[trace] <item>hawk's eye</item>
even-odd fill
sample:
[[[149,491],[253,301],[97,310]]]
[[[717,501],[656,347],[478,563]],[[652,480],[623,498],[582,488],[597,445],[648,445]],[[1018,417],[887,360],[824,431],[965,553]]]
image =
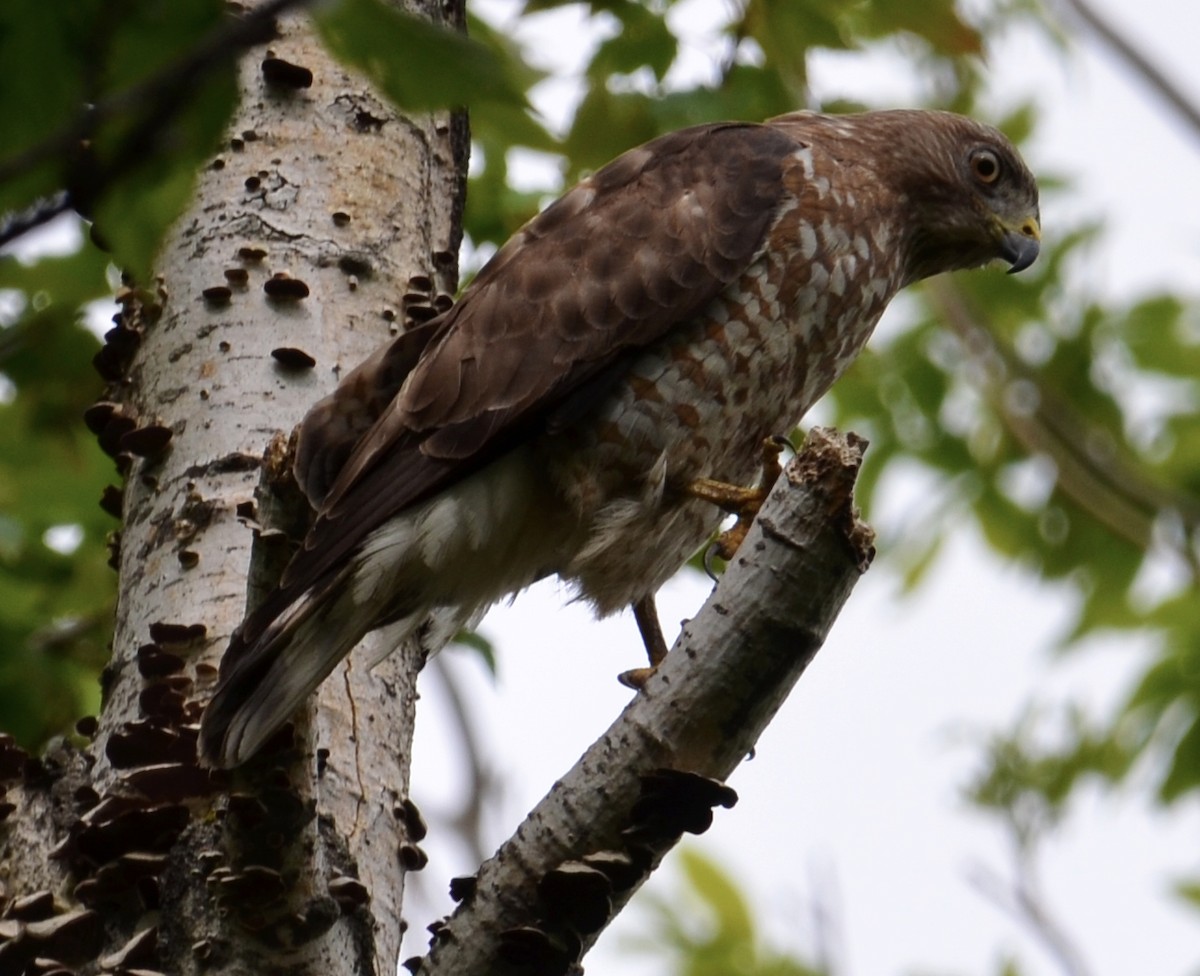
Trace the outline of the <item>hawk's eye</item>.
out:
[[[993,184],[999,177],[1001,170],[1001,166],[998,156],[991,149],[977,149],[969,156],[969,162],[972,173],[980,182],[986,185]]]

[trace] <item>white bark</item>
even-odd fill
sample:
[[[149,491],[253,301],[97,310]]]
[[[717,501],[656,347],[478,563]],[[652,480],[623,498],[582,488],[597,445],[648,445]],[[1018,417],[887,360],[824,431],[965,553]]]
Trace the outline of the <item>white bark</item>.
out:
[[[139,428],[124,445],[152,456],[129,458],[119,563],[120,591],[112,658],[91,770],[66,752],[63,769],[39,784],[34,777],[8,794],[17,803],[1,852],[11,894],[54,891],[51,921],[89,907],[99,913],[74,922],[77,938],[36,942],[27,927],[0,932],[0,960],[60,956],[89,969],[139,931],[151,930],[124,966],[177,973],[251,972],[285,960],[296,971],[393,973],[399,950],[409,744],[412,727],[415,663],[394,658],[370,673],[352,658],[322,686],[316,727],[300,722],[297,749],[286,758],[233,776],[226,795],[193,764],[195,722],[214,681],[219,657],[257,587],[260,594],[287,557],[286,539],[275,525],[257,539],[256,525],[280,516],[295,530],[299,508],[280,492],[283,444],[306,410],[348,370],[403,325],[403,297],[413,276],[431,277],[442,291],[453,291],[466,146],[465,127],[449,116],[406,118],[326,55],[303,15],[282,19],[278,39],[240,59],[241,100],[226,145],[200,177],[193,206],[168,238],[153,287],[126,290],[123,305],[124,374],[108,395]],[[260,66],[270,56],[313,71],[311,88],[272,84]],[[312,368],[291,367],[271,355],[279,348],[301,349],[316,361]],[[305,297],[271,296],[281,274],[305,283]],[[430,0],[413,1],[439,20],[447,6]],[[155,452],[158,428],[170,429],[169,446]],[[62,859],[50,861],[46,851],[63,840]],[[84,791],[79,820],[69,794]]]

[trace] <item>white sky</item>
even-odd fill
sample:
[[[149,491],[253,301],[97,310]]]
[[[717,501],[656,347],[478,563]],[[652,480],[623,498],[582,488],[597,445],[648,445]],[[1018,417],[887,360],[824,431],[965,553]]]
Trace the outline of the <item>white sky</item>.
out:
[[[718,811],[713,830],[691,844],[714,856],[741,880],[775,942],[802,950],[812,947],[813,898],[832,918],[841,974],[994,973],[1005,956],[1017,953],[1027,975],[1061,973],[1030,935],[977,893],[966,878],[978,865],[1009,878],[1012,859],[996,826],[964,811],[957,794],[976,765],[978,733],[1009,727],[1029,698],[1079,700],[1099,716],[1108,713],[1148,653],[1142,641],[1096,642],[1088,652],[1055,658],[1055,640],[1071,619],[1071,595],[996,564],[972,529],[965,527],[915,598],[898,598],[895,580],[878,567],[862,580],[818,658],[761,742],[756,756],[730,779],[742,798],[734,811]],[[1156,100],[1088,43],[1066,61],[1028,34],[1003,42],[990,61],[1001,105],[1035,93],[1048,111],[1029,159],[1035,172],[1069,173],[1080,179],[1080,194],[1043,203],[1044,234],[1051,238],[1084,217],[1104,216],[1111,230],[1083,273],[1082,287],[1126,297],[1162,286],[1196,292],[1200,282],[1200,141],[1179,129]],[[597,623],[548,581],[491,613],[482,628],[500,650],[500,680],[495,686],[465,654],[450,654],[450,665],[473,692],[473,715],[504,796],[488,818],[489,840],[497,845],[621,710],[629,694],[615,682],[616,673],[640,662],[640,640],[628,616]],[[1050,911],[1083,950],[1095,976],[1195,973],[1200,965],[1200,926],[1167,896],[1170,879],[1200,872],[1196,805],[1167,816],[1144,808],[1134,797],[1082,795],[1060,837],[1043,852],[1041,880]],[[430,864],[417,884],[430,899],[426,915],[410,890],[408,954],[424,951],[423,924],[450,908],[444,881],[474,868],[453,845],[439,842],[436,812],[452,804],[460,783],[446,782],[457,740],[437,716],[443,698],[436,677],[425,676],[413,781],[415,798],[434,822]],[[1200,5],[1190,0],[1094,0],[1200,100]],[[614,951],[646,925],[635,900],[585,961],[589,973],[660,974],[663,968]],[[815,76],[822,91],[877,93],[888,69],[830,57]],[[659,596],[664,627],[693,613],[707,595],[704,580],[685,575]],[[887,489],[882,520],[904,515],[921,496],[921,484],[900,478]],[[723,9],[722,0],[691,0],[687,18],[694,24]],[[570,13],[556,23],[553,50],[569,57]],[[670,859],[648,887],[665,896],[676,889]],[[543,92],[551,103],[571,96],[570,83],[554,83]],[[507,0],[492,0],[488,9],[503,12]],[[706,51],[688,53],[702,69]]]

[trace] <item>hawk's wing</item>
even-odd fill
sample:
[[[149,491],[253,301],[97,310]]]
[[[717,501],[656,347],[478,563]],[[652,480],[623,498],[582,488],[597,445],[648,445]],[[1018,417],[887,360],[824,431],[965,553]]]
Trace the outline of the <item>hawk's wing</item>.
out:
[[[360,441],[385,412],[442,323],[436,318],[406,330],[390,343],[384,345],[343,377],[335,390],[312,407],[301,423],[293,474],[314,509],[322,508],[336,480]]]
[[[329,578],[368,535],[398,513],[474,471],[559,417],[575,416],[603,397],[630,356],[660,338],[675,324],[687,321],[741,274],[762,249],[784,194],[782,171],[786,158],[799,147],[792,137],[770,125],[727,123],[696,127],[669,134],[630,151],[587,178],[526,225],[488,262],[456,306],[424,326],[416,339],[401,336],[376,362],[388,391],[399,391],[343,462],[349,434],[362,419],[370,368],[323,403],[326,414],[350,419],[329,428],[330,445],[324,445],[319,414],[303,426],[300,459],[324,459],[325,468],[302,479],[322,501],[316,523],[276,592],[248,619],[236,643],[247,644],[303,591]],[[341,469],[326,493],[332,467]]]

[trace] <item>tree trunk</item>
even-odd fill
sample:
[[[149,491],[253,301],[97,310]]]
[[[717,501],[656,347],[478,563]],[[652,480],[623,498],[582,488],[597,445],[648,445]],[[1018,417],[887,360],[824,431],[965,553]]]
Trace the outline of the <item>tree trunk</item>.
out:
[[[117,332],[101,363],[115,383],[89,418],[126,476],[119,555],[120,590],[112,657],[104,679],[105,702],[94,743],[80,753],[65,745],[30,763],[8,742],[0,750],[0,781],[10,780],[0,893],[15,899],[0,926],[0,973],[20,972],[40,957],[91,973],[99,965],[175,973],[256,972],[284,963],[292,972],[393,974],[399,951],[403,873],[422,860],[412,835],[419,820],[406,799],[416,663],[395,657],[369,673],[353,656],[321,687],[315,721],[300,723],[291,747],[233,777],[212,775],[195,764],[196,722],[214,681],[220,654],[246,609],[278,573],[305,518],[286,469],[287,435],[337,378],[404,325],[406,312],[454,290],[467,145],[465,122],[457,116],[405,118],[324,52],[303,15],[281,20],[277,39],[240,60],[241,101],[224,147],[200,177],[194,205],[168,237],[154,285],[123,290]],[[413,0],[413,12],[461,23],[462,3]],[[263,67],[269,57],[311,70],[310,87]]]

